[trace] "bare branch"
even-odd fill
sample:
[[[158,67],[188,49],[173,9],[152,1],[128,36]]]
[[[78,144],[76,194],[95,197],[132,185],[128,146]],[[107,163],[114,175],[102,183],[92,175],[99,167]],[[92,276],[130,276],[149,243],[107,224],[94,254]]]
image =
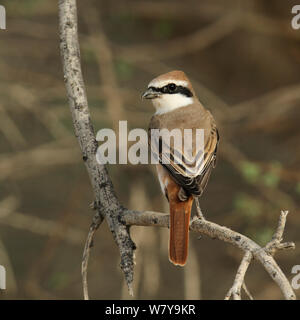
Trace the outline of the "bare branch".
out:
[[[105,167],[97,162],[95,157],[98,145],[96,140],[92,123],[91,123],[85,87],[82,75],[80,60],[80,53],[78,40],[77,19],[77,11],[76,0],[59,0],[59,7],[60,44],[64,75],[75,132],[77,138],[82,152],[82,157],[85,163],[93,189],[96,203],[99,204],[97,208],[99,216],[104,216],[107,222],[120,251],[121,259],[121,266],[130,292],[132,291],[133,273],[133,254],[135,246],[131,238],[127,227],[120,223],[120,218],[123,208],[116,197],[111,180]]]
[[[190,230],[194,232],[204,234],[214,239],[216,238],[222,241],[230,243],[246,252],[250,251],[254,258],[260,262],[271,277],[277,284],[280,288],[285,298],[293,300],[296,299],[295,295],[288,280],[282,271],[268,251],[261,247],[251,239],[237,232],[209,221],[195,218],[191,221]],[[134,225],[168,227],[169,221],[169,215],[160,213],[144,211],[146,212],[126,211],[122,217],[126,225]]]
[[[233,285],[229,290],[225,297],[225,300],[229,300],[231,296],[232,296],[234,300],[241,300],[241,289],[244,283],[245,274],[246,274],[248,268],[253,257],[251,252],[247,251],[244,256],[238,269]]]
[[[225,300],[229,300],[232,295],[234,300],[241,300],[241,288],[243,287],[247,295],[252,299],[252,297],[245,285],[244,279],[249,265],[253,257],[252,253],[247,250],[242,260],[237,272],[233,285],[225,296]],[[278,249],[290,249],[295,248],[295,244],[293,242],[281,243],[286,222],[288,211],[281,211],[277,228],[270,242],[264,248],[266,252],[272,254],[273,256]]]
[[[89,300],[88,290],[87,273],[88,264],[90,252],[90,250],[93,244],[93,238],[96,231],[103,221],[103,217],[98,214],[97,213],[94,217],[91,225],[89,231],[86,241],[83,254],[82,263],[82,270],[83,290],[84,298],[85,300]]]
[[[275,254],[277,250],[290,249],[294,249],[296,245],[292,242],[280,243],[283,239],[283,234],[286,222],[287,214],[288,216],[288,211],[281,211],[281,212],[276,232],[274,234],[270,242],[265,246],[265,250],[271,254],[271,256]]]
[[[275,242],[275,241],[280,242],[282,241],[284,229],[285,229],[286,220],[288,213],[288,211],[281,211],[281,212],[278,224],[277,229],[273,237],[272,236],[272,241]]]
[[[245,292],[249,298],[250,300],[254,300],[253,297],[249,291],[245,283],[245,281],[242,286]]]

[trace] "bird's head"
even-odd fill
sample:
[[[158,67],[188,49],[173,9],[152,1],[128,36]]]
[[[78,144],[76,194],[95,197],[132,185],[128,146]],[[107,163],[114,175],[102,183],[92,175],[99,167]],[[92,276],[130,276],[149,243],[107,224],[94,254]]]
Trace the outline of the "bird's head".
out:
[[[156,114],[160,114],[168,112],[176,109],[182,107],[189,105],[193,103],[195,98],[195,94],[191,84],[184,72],[180,71],[173,71],[168,73],[161,75],[154,79],[149,83],[148,88],[143,94],[142,97],[146,99],[151,99],[153,104],[156,109]]]

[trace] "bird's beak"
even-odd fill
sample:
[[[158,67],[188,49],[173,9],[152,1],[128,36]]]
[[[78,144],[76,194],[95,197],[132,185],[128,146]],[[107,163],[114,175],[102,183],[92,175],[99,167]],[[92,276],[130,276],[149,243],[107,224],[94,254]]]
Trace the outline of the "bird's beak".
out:
[[[142,98],[145,99],[153,99],[158,97],[162,94],[159,92],[155,91],[151,88],[147,88],[149,89],[147,90],[142,94]]]

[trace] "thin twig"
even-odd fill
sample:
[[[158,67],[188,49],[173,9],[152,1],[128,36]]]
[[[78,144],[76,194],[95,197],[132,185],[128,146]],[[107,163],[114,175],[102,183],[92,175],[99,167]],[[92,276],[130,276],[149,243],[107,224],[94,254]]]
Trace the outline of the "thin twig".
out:
[[[277,228],[270,242],[265,246],[265,250],[271,254],[273,255],[275,254],[277,250],[290,249],[294,249],[296,245],[292,242],[280,243],[283,239],[283,234],[285,227],[288,211],[283,211],[282,209],[280,216]]]
[[[242,287],[249,298],[250,300],[254,300],[253,297],[249,291],[245,283],[245,282],[244,280]]]
[[[90,251],[91,248],[93,243],[93,238],[96,231],[99,227],[103,221],[103,217],[97,214],[94,217],[91,225],[89,231],[85,244],[82,261],[82,266],[81,270],[82,274],[83,290],[84,298],[85,300],[89,300],[88,290],[87,271],[89,259]]]
[[[241,289],[244,283],[244,281],[245,275],[252,259],[252,253],[249,251],[247,251],[244,256],[237,271],[235,279],[232,287],[230,288],[225,297],[225,300],[229,300],[231,296],[232,296],[234,300],[241,300]]]

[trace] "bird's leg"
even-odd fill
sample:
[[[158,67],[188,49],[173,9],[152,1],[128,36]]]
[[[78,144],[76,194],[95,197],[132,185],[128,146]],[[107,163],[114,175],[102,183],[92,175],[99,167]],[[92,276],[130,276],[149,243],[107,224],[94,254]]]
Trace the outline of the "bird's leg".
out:
[[[205,218],[203,214],[200,206],[199,199],[198,197],[195,197],[196,209],[197,215],[199,219],[205,220]]]

